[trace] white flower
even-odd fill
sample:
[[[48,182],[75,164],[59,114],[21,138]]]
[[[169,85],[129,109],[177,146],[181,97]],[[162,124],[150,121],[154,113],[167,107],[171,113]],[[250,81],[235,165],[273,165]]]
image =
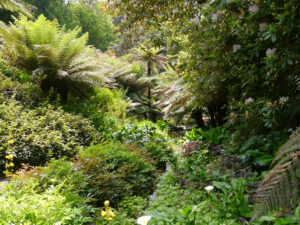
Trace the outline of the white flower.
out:
[[[247,98],[245,101],[245,103],[250,103],[254,102],[254,99],[250,97],[251,98]]]
[[[205,190],[209,193],[208,194],[215,188],[212,186],[208,186],[206,188],[205,186]]]
[[[142,225],[147,225],[150,220],[151,220],[151,216],[141,216],[143,217],[139,217],[137,220],[137,224]]]
[[[276,48],[270,49],[269,47],[266,51],[266,56],[268,57],[274,55],[276,51]]]
[[[279,104],[283,104],[282,105],[286,103],[289,99],[289,97],[280,97],[279,100]]]
[[[259,9],[259,7],[255,4],[249,7],[249,12],[252,13],[256,13]]]
[[[241,47],[239,44],[235,44],[234,46],[233,44],[233,52],[237,52]]]

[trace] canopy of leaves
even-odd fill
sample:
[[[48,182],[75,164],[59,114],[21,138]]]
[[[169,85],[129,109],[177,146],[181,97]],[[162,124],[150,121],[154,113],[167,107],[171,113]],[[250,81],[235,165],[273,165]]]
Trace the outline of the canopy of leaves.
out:
[[[76,1],[72,0],[68,1],[60,0],[24,0],[28,5],[34,7],[32,10],[35,18],[42,14],[48,19],[51,20],[57,19],[60,25],[65,25],[69,29],[73,29],[76,27],[81,27],[80,36],[87,32],[89,33],[88,44],[93,45],[97,48],[106,51],[111,42],[115,41],[117,36],[114,32],[114,26],[112,22],[112,18],[108,14],[104,12],[99,10],[101,3],[96,1]],[[2,20],[2,14],[0,17]],[[6,20],[8,18],[3,18]]]
[[[235,1],[165,1],[161,0],[131,1],[127,0],[119,1],[110,0],[108,6],[114,13],[124,18],[122,25],[124,30],[130,29],[130,32],[137,32],[141,29],[157,27],[169,23],[177,34],[185,34],[188,40],[183,47],[183,51],[178,56],[177,65],[184,65],[177,68],[195,97],[194,105],[205,109],[216,120],[217,124],[222,124],[226,115],[228,101],[234,98],[237,101],[243,101],[250,96],[255,98],[264,97],[274,100],[282,96],[288,96],[295,100],[299,94],[299,48],[300,44],[299,31],[299,1],[294,0],[286,1],[263,1],[257,0],[245,1],[241,0]]]

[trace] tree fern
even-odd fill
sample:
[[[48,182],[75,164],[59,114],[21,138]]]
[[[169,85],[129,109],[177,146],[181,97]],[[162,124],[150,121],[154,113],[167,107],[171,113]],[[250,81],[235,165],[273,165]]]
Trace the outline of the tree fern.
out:
[[[141,44],[138,48],[133,48],[131,52],[131,56],[130,60],[133,61],[139,61],[147,64],[147,72],[148,80],[149,80],[155,70],[164,69],[167,63],[167,58],[164,54],[159,54],[163,49],[147,46]],[[150,119],[154,122],[156,120],[156,116],[154,112],[153,114],[152,108],[153,104],[151,102],[152,95],[151,94],[151,82],[149,82],[148,87],[148,109],[149,107],[148,119]]]
[[[20,12],[24,14],[29,17],[31,17],[31,15],[26,9],[23,5],[18,2],[14,0],[0,0],[0,8],[2,8],[15,12]]]
[[[289,209],[296,204],[299,199],[300,195],[300,128],[298,128],[291,136],[289,140],[279,149],[273,162],[272,161],[273,169],[269,173],[263,180],[257,190],[256,197],[256,209],[252,218],[251,222],[263,215],[270,210]]]
[[[159,84],[154,92],[159,100],[155,103],[161,110],[164,116],[163,118],[166,120],[172,119],[176,123],[183,123],[191,117],[191,113],[192,109],[191,104],[194,99],[191,92],[186,88],[184,84],[184,80],[180,77],[178,75],[169,65],[164,74],[165,76],[161,78]]]
[[[44,16],[40,16],[36,21],[31,21],[23,16],[19,19],[15,19],[15,24],[12,24],[8,27],[2,24],[0,31],[5,46],[9,47],[10,50],[16,54],[15,65],[25,69],[34,74],[41,73],[47,76],[42,83],[42,90],[47,91],[51,88],[56,89],[65,101],[69,90],[76,94],[81,96],[86,94],[92,87],[97,86],[108,79],[103,73],[101,63],[95,49],[87,45],[88,37],[88,33],[79,37],[80,29],[78,28],[66,31],[64,27],[60,27],[56,20],[52,21],[47,20]]]

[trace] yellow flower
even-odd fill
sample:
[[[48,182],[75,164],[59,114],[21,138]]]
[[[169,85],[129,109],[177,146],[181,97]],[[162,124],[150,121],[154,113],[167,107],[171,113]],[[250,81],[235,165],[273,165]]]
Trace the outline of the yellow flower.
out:
[[[15,166],[14,165],[14,163],[10,162],[9,165],[11,167]]]
[[[9,140],[7,143],[10,145],[14,144],[15,141],[13,140]]]
[[[109,217],[115,217],[115,213],[111,210],[110,209],[107,213]]]
[[[104,202],[105,210],[102,210],[101,213],[101,218],[102,216],[105,220],[109,221],[112,220],[113,217],[115,217],[115,213],[111,210],[111,207],[109,207],[109,203],[111,203],[107,200]]]
[[[104,206],[107,207],[108,207],[110,203],[109,200],[107,200],[104,202]]]
[[[10,160],[13,159],[14,156],[10,154],[8,155],[6,155],[6,159]]]
[[[107,217],[106,216],[105,220],[109,221],[113,219],[111,217]]]

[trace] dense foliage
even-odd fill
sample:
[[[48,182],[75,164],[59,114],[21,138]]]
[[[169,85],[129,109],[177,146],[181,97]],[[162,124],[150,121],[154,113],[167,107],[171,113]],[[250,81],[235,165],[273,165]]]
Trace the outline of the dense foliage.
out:
[[[89,33],[88,43],[104,51],[107,50],[110,43],[116,41],[116,35],[114,32],[114,26],[112,22],[112,18],[105,12],[99,10],[101,3],[94,1],[79,1],[45,0],[42,1],[38,0],[23,0],[31,10],[35,18],[38,18],[42,13],[47,19],[52,20],[57,19],[60,25],[65,25],[69,29],[73,29],[80,26],[81,30],[80,34],[82,35],[87,32]]]
[[[297,75],[299,69],[297,48],[291,48],[291,46],[298,46],[299,38],[293,35],[299,32],[298,25],[299,5],[298,1],[212,1],[207,3],[188,1],[176,1],[169,3],[158,0],[153,2],[142,1],[138,2],[126,1],[110,1],[108,7],[114,11],[117,15],[124,16],[124,29],[130,28],[132,33],[146,26],[165,25],[172,31],[182,36],[181,47],[182,51],[175,58],[175,66],[185,79],[188,86],[192,91],[194,99],[194,105],[210,115],[212,125],[222,125],[230,111],[230,103],[243,102],[250,97],[256,101],[264,97],[264,106],[258,106],[259,111],[269,103],[278,104],[280,98],[290,99],[290,103],[294,102],[284,112],[290,114],[290,119],[297,123],[298,110],[294,101],[299,98],[299,79]],[[292,126],[292,122],[283,124],[277,123],[272,128]],[[271,127],[262,125],[266,131]],[[246,113],[242,108],[239,113]],[[153,7],[148,7],[150,3]]]
[[[5,79],[0,81],[0,134],[1,170],[4,170],[5,158],[8,155],[13,155],[13,161],[18,167],[22,163],[28,163],[32,165],[43,165],[52,158],[59,158],[63,156],[74,156],[76,153],[76,146],[87,146],[95,142],[100,139],[99,134],[89,121],[78,115],[76,116],[65,112],[61,109],[50,105],[41,105],[33,108],[29,107],[32,100],[30,97],[35,96],[30,94],[26,96],[26,91],[22,90],[22,85],[15,82],[10,81],[10,79]]]
[[[23,0],[22,6],[34,14],[35,20],[20,16],[10,20],[11,12],[1,9],[1,22],[0,71],[0,171],[4,177],[0,181],[0,224],[85,224],[89,225],[120,224],[233,225],[243,224],[266,225],[300,224],[299,181],[299,128],[293,133],[300,124],[299,35],[300,3],[296,0],[214,0],[207,1],[121,0],[69,0]],[[0,1],[0,6],[16,11],[20,4],[12,0]]]
[[[136,144],[139,146],[152,157],[155,161],[156,166],[160,169],[165,169],[167,163],[171,163],[175,160],[173,152],[172,147],[169,146],[168,140],[168,136],[164,133],[154,124],[149,121],[142,121],[144,122],[130,124],[121,128],[117,131],[112,134],[113,140],[124,142],[128,144]]]
[[[77,163],[79,168],[88,179],[88,183],[92,196],[97,199],[97,204],[102,205],[105,200],[109,199],[114,207],[119,204],[123,197],[127,196],[136,195],[145,197],[150,194],[154,186],[155,170],[151,163],[151,159],[142,151],[134,146],[130,146],[115,144],[109,144],[105,146],[92,146],[85,151],[80,153]]]

